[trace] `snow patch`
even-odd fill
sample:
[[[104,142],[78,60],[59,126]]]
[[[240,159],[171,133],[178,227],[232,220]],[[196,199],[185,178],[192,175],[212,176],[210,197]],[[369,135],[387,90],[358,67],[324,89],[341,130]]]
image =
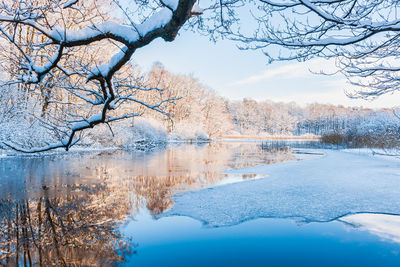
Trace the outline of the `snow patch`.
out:
[[[302,221],[319,221],[324,222],[334,220],[344,215],[364,212],[400,214],[400,163],[364,154],[344,153],[340,151],[324,150],[324,156],[302,161],[268,165],[230,171],[230,173],[255,174],[261,174],[268,175],[268,179],[259,179],[176,195],[175,204],[170,211],[162,216],[182,215],[195,218],[211,226],[226,226],[238,224],[244,221],[265,217],[282,218],[297,218]]]

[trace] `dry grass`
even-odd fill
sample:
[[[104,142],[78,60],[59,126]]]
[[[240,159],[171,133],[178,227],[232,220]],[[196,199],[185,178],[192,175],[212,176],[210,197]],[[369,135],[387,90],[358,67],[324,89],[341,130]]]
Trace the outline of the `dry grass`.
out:
[[[333,134],[324,135],[321,137],[321,141],[324,143],[337,145],[341,145],[345,143],[345,136],[342,134],[337,133],[333,133]]]
[[[400,134],[396,132],[385,132],[381,133],[370,133],[366,134],[350,133],[343,134],[337,133],[328,134],[321,137],[321,142],[325,143],[337,145],[343,145],[348,147],[361,148],[359,147],[380,148],[396,148],[400,147]]]
[[[317,136],[311,135],[313,136],[222,136],[221,139],[225,139],[242,140],[317,140],[321,139],[321,136]]]

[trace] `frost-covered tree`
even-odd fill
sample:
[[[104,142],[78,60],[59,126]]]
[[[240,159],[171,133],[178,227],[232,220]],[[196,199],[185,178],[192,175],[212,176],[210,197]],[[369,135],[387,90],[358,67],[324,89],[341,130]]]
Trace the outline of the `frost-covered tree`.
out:
[[[231,119],[228,113],[225,101],[213,91],[206,86],[200,83],[199,80],[189,75],[176,75],[166,70],[163,65],[159,63],[155,63],[147,76],[147,80],[151,86],[165,88],[164,94],[168,97],[180,100],[173,103],[168,103],[166,110],[172,117],[174,123],[165,125],[169,133],[175,133],[184,137],[190,138],[196,138],[196,135],[205,133],[209,137],[213,137],[220,136],[232,128],[232,124]],[[145,114],[158,120],[163,119],[157,114],[153,112]],[[155,97],[151,94],[145,94],[145,97],[150,98]]]
[[[72,94],[84,107],[76,106],[76,101],[58,102],[68,106],[62,116],[46,122],[60,141],[41,148],[24,148],[8,143],[6,145],[22,152],[38,152],[58,148],[68,149],[78,141],[80,132],[94,126],[140,115],[135,109],[121,114],[117,112],[124,104],[134,103],[159,112],[168,115],[162,108],[163,104],[174,100],[161,98],[157,103],[144,102],[134,96],[139,91],[162,91],[162,89],[145,87],[140,81],[119,74],[135,52],[140,48],[147,45],[157,38],[162,38],[166,41],[173,41],[181,27],[193,16],[201,13],[194,0],[178,1],[129,1],[135,7],[136,13],[131,13],[116,1],[88,1],[95,4],[107,2],[114,5],[123,14],[124,20],[119,17],[110,19],[108,14],[102,9],[104,5],[99,5],[94,16],[87,8],[89,4],[85,1],[61,1],[55,0],[33,1],[9,1],[5,0],[0,7],[0,28],[1,36],[16,48],[14,56],[19,68],[15,76],[18,82],[33,86],[29,89],[33,91],[42,90],[47,91],[54,85]],[[108,58],[101,43],[113,46],[112,56]],[[77,10],[78,17],[70,16],[69,9]],[[25,38],[28,31],[32,34],[33,38]],[[75,53],[77,49],[84,49],[83,53]]]
[[[240,102],[234,102],[229,105],[229,110],[232,115],[232,119],[239,133],[247,135],[272,135],[276,136],[283,135],[293,135],[297,124],[301,117],[301,115],[297,114],[300,108],[293,103],[279,103],[268,101],[258,102],[254,100],[245,98]]]
[[[374,1],[360,0],[259,0],[252,2],[255,7],[253,12],[254,24],[241,31],[231,33],[233,38],[244,42],[246,48],[255,49],[262,49],[271,60],[289,60],[293,59],[304,60],[314,57],[333,58],[337,59],[337,65],[343,74],[347,76],[352,84],[360,87],[358,92],[349,92],[349,95],[354,97],[373,98],[386,93],[391,93],[400,89],[399,84],[400,65],[398,59],[399,55],[400,29],[400,2],[395,0],[378,0]]]
[[[338,58],[338,65],[354,85],[369,85],[358,96],[371,97],[398,90],[398,73],[400,69],[397,65],[399,22],[398,11],[400,2],[392,0],[387,1],[379,0],[375,1],[343,0],[337,1],[315,0],[214,0],[198,3],[194,0],[132,0],[128,1],[108,0],[83,1],[79,0],[24,0],[20,1],[3,0],[0,6],[0,32],[3,48],[9,49],[5,41],[14,47],[10,53],[15,70],[11,76],[27,87],[30,93],[42,96],[42,121],[60,141],[40,148],[28,147],[18,147],[14,144],[7,145],[23,152],[38,152],[58,148],[68,149],[77,142],[82,131],[98,125],[137,116],[143,112],[137,105],[169,115],[165,108],[174,98],[165,97],[163,88],[147,86],[142,80],[126,74],[127,65],[134,54],[157,38],[161,38],[168,42],[173,41],[182,27],[190,27],[208,35],[212,38],[226,37],[243,42],[246,48],[263,49],[270,59],[306,59],[317,56]],[[149,103],[146,98],[137,96],[152,91],[159,95],[158,102],[153,97]],[[49,111],[51,102],[58,112]],[[277,45],[281,49],[269,49]],[[128,108],[131,103],[136,108]]]

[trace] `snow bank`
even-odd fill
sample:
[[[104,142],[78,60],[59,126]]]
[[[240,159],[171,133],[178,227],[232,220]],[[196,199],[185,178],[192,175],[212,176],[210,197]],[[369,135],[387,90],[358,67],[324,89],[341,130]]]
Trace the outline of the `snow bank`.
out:
[[[308,160],[269,165],[229,171],[233,173],[251,174],[263,174],[269,178],[248,181],[176,195],[174,208],[162,216],[182,215],[195,218],[211,226],[229,226],[245,221],[262,217],[285,218],[296,218],[301,221],[329,221],[334,220],[345,215],[364,212],[400,214],[400,162],[370,155],[329,150],[323,150],[324,156]]]
[[[202,127],[202,126],[198,124],[190,123],[183,121],[184,122],[179,122],[174,125],[174,128],[170,136],[169,140],[172,141],[190,141],[201,142],[210,140],[210,138]]]
[[[18,116],[12,120],[6,121],[0,121],[0,148],[7,149],[2,143],[3,142],[18,144],[18,146],[35,147],[47,146],[49,142],[50,143],[57,143],[58,141],[52,135],[48,130],[43,127],[36,121],[30,121],[22,116]]]
[[[89,132],[83,142],[90,146],[98,148],[105,147],[103,148],[112,147],[146,150],[163,145],[167,142],[167,133],[158,122],[150,119],[138,118],[133,119],[135,120],[117,122],[112,124],[112,133],[107,125],[101,125]]]
[[[167,139],[167,133],[158,122],[153,121],[149,119],[135,118],[135,120],[127,120],[111,124],[111,131],[108,125],[101,125],[97,126],[91,130],[85,132],[81,142],[74,146],[74,149],[96,149],[120,148],[127,149],[150,150],[159,147],[165,146]],[[3,141],[25,147],[42,147],[52,143],[56,143],[60,140],[55,139],[51,132],[42,127],[38,122],[30,123],[27,119],[21,118],[0,122],[0,150],[5,151],[11,149],[1,145]],[[0,152],[0,156],[5,153]]]
[[[203,131],[194,127],[178,130],[171,134],[167,133],[164,125],[160,121],[150,118],[137,117],[137,118],[115,122],[110,124],[111,127],[105,124],[98,125],[92,129],[83,132],[80,142],[73,147],[74,150],[85,150],[92,149],[97,150],[110,149],[124,149],[151,150],[166,146],[168,142],[204,142],[209,140],[208,135]],[[55,137],[52,132],[43,127],[38,121],[30,120],[21,115],[21,117],[0,121],[0,156],[5,153],[12,152],[11,149],[1,144],[4,142],[15,144],[21,147],[42,147],[60,142]]]

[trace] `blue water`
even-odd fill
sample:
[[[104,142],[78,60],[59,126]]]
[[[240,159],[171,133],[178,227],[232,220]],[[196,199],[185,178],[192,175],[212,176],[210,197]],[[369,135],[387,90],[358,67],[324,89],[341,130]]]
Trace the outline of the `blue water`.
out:
[[[132,236],[138,244],[135,254],[129,257],[125,266],[400,266],[400,244],[388,240],[384,240],[377,236],[337,221],[322,223],[318,222],[303,224],[291,219],[276,219],[272,218],[253,220],[229,227],[210,228],[195,220],[187,217],[170,217],[153,220],[144,216],[136,221],[132,221],[122,227],[122,232],[127,235]]]
[[[294,151],[289,148],[262,148],[258,143],[212,143],[202,146],[191,145],[174,147],[152,152],[114,151],[57,155],[42,157],[20,157],[0,159],[0,266],[60,266],[64,263],[68,266],[108,266],[112,265],[129,266],[400,266],[400,233],[396,235],[396,225],[389,227],[389,232],[384,234],[337,220],[329,222],[302,222],[295,218],[261,218],[226,227],[212,227],[192,218],[180,216],[165,217],[166,212],[174,206],[174,193],[241,181],[249,179],[260,179],[259,175],[227,175],[224,170],[296,160]]]

